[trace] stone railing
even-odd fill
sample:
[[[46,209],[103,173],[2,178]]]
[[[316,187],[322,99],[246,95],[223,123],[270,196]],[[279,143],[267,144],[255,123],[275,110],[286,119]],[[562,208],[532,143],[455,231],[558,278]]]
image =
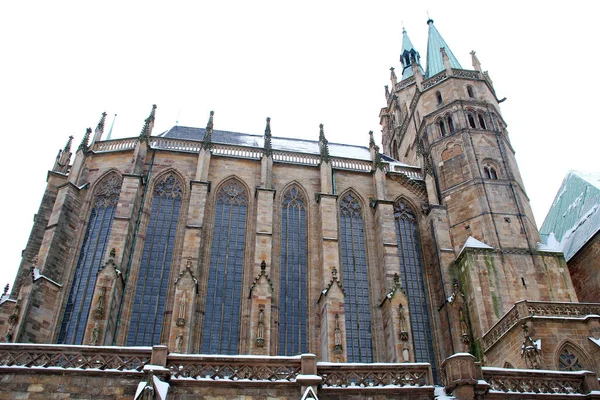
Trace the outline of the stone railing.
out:
[[[423,180],[423,177],[422,177],[420,168],[408,167],[403,166],[399,165],[393,165],[392,163],[393,168],[391,170],[392,172],[401,173],[408,177],[414,180]]]
[[[352,170],[356,170],[366,172],[370,172],[373,168],[373,164],[371,161],[367,160],[348,159],[342,158],[332,158],[331,161],[332,168],[341,169]]]
[[[436,85],[447,78],[447,74],[446,71],[443,71],[435,75],[431,78],[425,81],[423,81],[422,86],[422,90],[424,91],[430,88],[431,87]]]
[[[82,370],[106,370],[129,371],[142,371],[145,365],[150,362],[152,347],[113,347],[91,346],[50,345],[30,344],[0,344],[0,367],[49,368],[77,369]]]
[[[253,159],[260,159],[263,154],[263,148],[249,147],[236,145],[232,145],[213,143],[211,150],[212,155],[235,157]]]
[[[203,142],[189,140],[175,139],[159,137],[152,137],[150,140],[151,148],[156,149],[169,150],[191,152],[199,153],[202,143]]]
[[[323,378],[322,389],[353,388],[383,388],[387,387],[422,386],[433,386],[433,376],[430,364],[422,363],[394,363],[352,364],[319,362],[317,366],[318,375]]]
[[[600,315],[600,304],[590,303],[576,303],[548,302],[528,301],[524,300],[518,302],[491,328],[482,336],[483,351],[488,351],[499,339],[516,325],[527,319],[534,317],[545,317],[549,318],[556,317],[562,318],[566,317],[579,318],[589,315]]]
[[[520,393],[530,395],[562,395],[585,394],[589,393],[596,386],[592,380],[596,379],[593,373],[586,371],[569,372],[555,371],[525,370],[482,367],[483,379],[490,385],[489,392],[491,394],[497,393],[502,395],[500,398],[508,394],[515,394]]]
[[[410,77],[397,83],[395,89],[397,91],[405,88],[411,85],[416,82],[415,76],[414,75]]]
[[[468,70],[456,69],[452,69],[452,75],[457,78],[469,79],[476,80],[481,78],[480,73],[477,71]]]
[[[134,149],[138,141],[138,138],[126,138],[124,139],[120,139],[104,141],[97,142],[92,146],[91,150],[98,153],[103,152],[110,152],[130,150]]]
[[[273,161],[277,162],[286,163],[316,166],[320,164],[320,156],[318,155],[303,153],[299,153],[283,151],[273,150]]]
[[[166,368],[170,371],[172,379],[183,378],[207,381],[241,381],[272,382],[295,382],[297,377],[301,372],[301,356],[290,357],[248,356],[218,356],[173,354],[168,356]]]

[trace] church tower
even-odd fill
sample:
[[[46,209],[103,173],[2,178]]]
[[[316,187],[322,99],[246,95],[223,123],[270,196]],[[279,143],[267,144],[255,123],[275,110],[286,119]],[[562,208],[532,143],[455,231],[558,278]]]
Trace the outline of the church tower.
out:
[[[469,314],[479,316],[470,320],[475,343],[519,300],[557,301],[577,301],[563,258],[538,250],[540,238],[507,131],[500,109],[500,102],[488,73],[483,71],[475,53],[471,51],[472,69],[463,68],[435,26],[433,20],[429,18],[426,68],[424,72],[419,54],[404,29],[401,54],[402,76],[399,82],[392,67],[390,87],[386,87],[387,106],[380,113],[384,152],[407,164],[421,166],[427,187],[430,210],[439,209],[445,211],[454,259],[441,266],[447,292],[452,292],[453,281],[458,283],[466,296]]]

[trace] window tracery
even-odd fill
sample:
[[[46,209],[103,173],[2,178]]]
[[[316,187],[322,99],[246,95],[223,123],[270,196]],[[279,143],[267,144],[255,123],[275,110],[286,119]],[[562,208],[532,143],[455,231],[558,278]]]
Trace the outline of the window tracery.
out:
[[[307,305],[306,290],[307,242],[306,199],[297,186],[293,186],[284,193],[282,204],[282,219],[280,276],[279,338],[279,354],[286,355],[294,355],[307,351]]]
[[[182,183],[171,173],[162,179],[155,185],[144,245],[137,279],[127,340],[127,346],[148,346],[160,344],[160,339],[165,311],[165,306],[174,247],[182,197]]]
[[[103,178],[95,190],[92,202],[93,206],[91,211],[78,260],[74,273],[68,299],[65,308],[57,343],[75,344],[82,345],[93,295],[97,273],[105,255],[119,197],[122,183],[121,177],[115,173],[111,173]]]
[[[238,354],[241,297],[248,201],[247,192],[240,182],[232,179],[224,184],[218,191],[215,200],[215,215],[209,265],[207,291],[202,336],[201,352],[217,354]]]
[[[340,217],[340,241],[343,284],[346,290],[345,307],[346,345],[348,362],[373,362],[370,302],[364,226],[361,204],[353,193],[347,193],[341,198],[339,207]]]
[[[580,357],[576,351],[569,345],[565,345],[559,353],[558,364],[559,370],[564,371],[577,371],[586,369],[582,365]]]

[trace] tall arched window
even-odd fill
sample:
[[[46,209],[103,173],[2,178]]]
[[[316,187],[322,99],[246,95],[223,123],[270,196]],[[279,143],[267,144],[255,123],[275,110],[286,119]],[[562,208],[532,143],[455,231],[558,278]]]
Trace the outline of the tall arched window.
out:
[[[483,169],[484,173],[484,177],[487,179],[491,179],[490,170],[486,165]]]
[[[441,92],[437,91],[436,94],[436,96],[438,104],[442,104],[443,102],[443,100]]]
[[[474,94],[473,87],[469,85],[468,87],[467,85],[467,92],[469,97],[472,98],[474,97]]]
[[[282,216],[280,285],[279,318],[279,354],[286,355],[293,355],[302,353],[307,351],[307,339],[306,329],[307,307],[306,289],[307,281],[307,241],[306,200],[298,188],[293,186],[284,193],[282,204]]]
[[[482,129],[487,129],[484,117],[480,114],[478,114],[478,118],[480,127]]]
[[[453,119],[451,115],[450,114],[447,118],[447,121],[450,133],[454,133],[455,131],[454,125],[453,123]]]
[[[469,113],[467,115],[468,123],[471,128],[476,128],[475,118],[474,118],[473,114]]]
[[[425,287],[416,223],[415,215],[405,202],[399,200],[394,205],[394,214],[402,283],[403,287],[408,298],[415,362],[430,362],[435,375],[436,366],[433,348],[427,293]]]
[[[115,173],[111,173],[100,182],[94,194],[93,204],[78,261],[75,270],[58,338],[58,343],[77,344],[82,344],[94,290],[97,273],[106,253],[109,237],[120,192],[122,182],[120,176]]]
[[[446,134],[446,129],[443,118],[442,119],[438,121],[438,124],[440,131],[441,136],[445,136]]]
[[[237,354],[238,350],[243,263],[244,259],[248,196],[243,186],[237,180],[231,180],[223,185],[216,194],[215,219],[211,249],[205,312],[202,333],[201,353]]]
[[[352,193],[348,193],[340,200],[340,240],[342,261],[341,266],[344,286],[346,290],[345,307],[346,345],[348,362],[373,362],[372,345],[371,320],[365,238],[364,225],[361,206],[357,198]]]
[[[165,310],[165,306],[174,247],[182,197],[182,184],[173,174],[169,174],[155,185],[153,198],[143,251],[137,280],[127,341],[127,346],[148,346],[160,344],[160,338]]]

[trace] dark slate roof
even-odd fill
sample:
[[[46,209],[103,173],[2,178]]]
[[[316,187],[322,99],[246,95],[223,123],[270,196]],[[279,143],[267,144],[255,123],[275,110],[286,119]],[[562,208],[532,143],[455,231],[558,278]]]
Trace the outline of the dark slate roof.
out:
[[[566,177],[540,229],[540,233],[548,245],[554,241],[559,242],[559,247],[563,252],[568,262],[600,229],[600,173],[585,173],[572,170]]]
[[[212,142],[215,143],[263,148],[264,144],[264,139],[263,135],[259,135],[219,130],[213,130],[212,137]],[[279,150],[297,152],[311,154],[320,154],[318,141],[292,138],[274,137],[272,139],[272,149]],[[367,147],[334,143],[329,142],[329,151],[331,156],[335,157],[364,160],[371,160],[369,148]],[[202,141],[205,134],[205,128],[200,128],[181,126],[175,126],[170,129],[158,135],[160,137],[198,141]],[[399,162],[383,154],[381,154],[383,161],[388,162],[399,163]]]

